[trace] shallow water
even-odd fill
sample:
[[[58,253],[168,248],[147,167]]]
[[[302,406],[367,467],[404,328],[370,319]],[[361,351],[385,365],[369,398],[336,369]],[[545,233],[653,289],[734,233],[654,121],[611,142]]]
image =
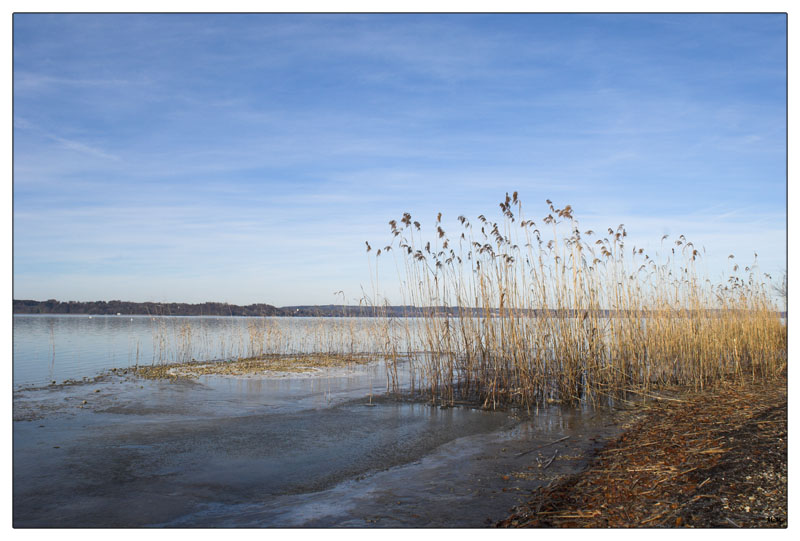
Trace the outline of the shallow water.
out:
[[[259,318],[225,317],[38,315],[13,315],[13,379],[15,388],[90,378],[110,369],[165,362],[223,359],[266,353],[293,353],[378,351],[376,327],[388,325],[389,321],[382,318]]]
[[[94,382],[28,389],[14,393],[13,517],[15,527],[224,526],[228,527],[351,526],[483,526],[500,519],[532,489],[560,474],[582,467],[587,452],[616,430],[611,413],[553,408],[522,422],[511,413],[462,408],[443,408],[378,396],[370,385],[381,369],[375,365],[352,371],[334,370],[303,377],[245,378],[209,377],[193,382],[148,381],[128,376],[108,376]],[[522,457],[518,454],[567,435],[569,439]],[[560,454],[547,470],[538,471],[536,457],[545,462],[557,450]]]
[[[29,316],[14,319],[13,521],[15,527],[281,527],[304,526],[347,527],[481,527],[501,519],[535,487],[585,466],[587,454],[619,429],[614,412],[550,408],[525,419],[512,412],[491,412],[468,408],[442,408],[382,395],[388,386],[383,363],[320,370],[310,373],[244,377],[206,376],[190,381],[143,380],[121,371],[84,382],[49,385],[52,380],[92,378],[125,360],[125,347],[151,334],[150,319]],[[306,347],[330,329],[332,323],[290,319],[277,324],[293,330],[287,347]],[[193,328],[228,332],[248,322],[242,318],[208,318],[212,323],[186,317]],[[56,359],[48,364],[47,354],[55,343]],[[401,364],[401,387],[409,377]],[[543,444],[543,449],[523,454]]]

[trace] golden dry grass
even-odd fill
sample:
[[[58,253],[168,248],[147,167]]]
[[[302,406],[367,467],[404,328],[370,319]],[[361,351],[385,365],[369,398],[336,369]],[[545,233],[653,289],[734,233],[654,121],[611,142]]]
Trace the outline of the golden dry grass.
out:
[[[732,274],[726,283],[714,284],[699,273],[697,265],[704,251],[681,235],[671,243],[662,237],[661,251],[653,259],[640,248],[626,246],[627,232],[623,224],[603,235],[581,230],[570,205],[558,209],[548,200],[549,213],[539,223],[525,218],[516,192],[500,203],[502,217],[497,223],[480,214],[476,225],[459,215],[461,230],[451,237],[441,226],[441,213],[437,216],[435,233],[426,236],[421,225],[406,212],[400,220],[389,221],[393,242],[382,249],[384,254],[393,249],[401,283],[404,303],[426,308],[421,324],[385,335],[389,346],[403,333],[417,333],[424,353],[412,354],[413,383],[439,401],[452,402],[457,396],[478,397],[486,407],[512,404],[530,407],[548,400],[597,399],[631,389],[673,384],[699,389],[723,380],[754,380],[773,377],[786,369],[787,331],[756,263],[742,269],[732,261]],[[379,309],[377,284],[372,302]]]
[[[283,356],[278,355],[266,357],[237,359],[229,361],[192,361],[180,363],[158,364],[147,366],[139,366],[134,368],[134,373],[140,377],[148,379],[163,379],[194,378],[207,375],[220,375],[235,376],[282,373],[300,373],[311,372],[324,368],[336,368],[367,364],[375,359],[371,357],[335,355],[317,355]]]

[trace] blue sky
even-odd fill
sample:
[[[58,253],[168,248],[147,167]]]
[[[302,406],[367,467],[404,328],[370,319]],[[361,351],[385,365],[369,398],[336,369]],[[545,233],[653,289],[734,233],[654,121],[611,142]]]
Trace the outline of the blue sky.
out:
[[[731,252],[746,265],[757,251],[761,270],[778,276],[786,267],[786,16],[782,15],[17,15],[14,23],[14,299],[99,300],[311,304],[341,302],[332,292],[343,290],[350,303],[372,288],[364,240],[377,247],[390,242],[388,222],[405,212],[430,225],[441,211],[449,228],[459,215],[494,217],[506,192],[518,191],[530,218],[547,215],[546,199],[573,207],[583,227],[602,231],[623,222],[634,244],[656,249],[663,234],[684,234],[707,251],[704,264],[711,279],[721,279]],[[392,290],[390,274],[384,284],[391,301]]]

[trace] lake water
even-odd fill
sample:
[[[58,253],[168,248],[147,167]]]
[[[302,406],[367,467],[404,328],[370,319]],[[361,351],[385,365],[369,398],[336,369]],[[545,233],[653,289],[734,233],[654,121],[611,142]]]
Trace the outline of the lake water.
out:
[[[142,380],[129,373],[92,378],[112,368],[190,358],[213,359],[261,349],[276,352],[367,349],[386,321],[331,319],[178,318],[58,316],[14,316],[13,518],[15,527],[283,527],[300,526],[479,527],[501,519],[534,488],[584,467],[589,452],[619,430],[615,412],[551,407],[526,416],[461,407],[447,409],[385,395],[386,377],[383,362],[297,374],[247,376],[205,376],[189,381]],[[69,379],[78,382],[51,385]]]
[[[375,318],[265,318],[217,317],[87,316],[83,315],[15,315],[13,319],[13,380],[15,388],[94,377],[113,368],[127,368],[135,365],[196,360],[226,359],[269,353],[283,354],[325,352],[353,353],[379,351],[378,329],[392,324],[390,320]]]

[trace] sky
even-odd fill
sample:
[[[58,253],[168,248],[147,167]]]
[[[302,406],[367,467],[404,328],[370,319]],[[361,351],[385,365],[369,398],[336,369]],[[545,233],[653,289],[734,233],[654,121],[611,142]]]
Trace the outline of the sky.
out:
[[[722,280],[729,269],[728,254],[749,265],[757,251],[759,270],[779,277],[786,270],[786,16],[782,14],[715,14],[281,15],[134,15],[15,14],[13,20],[13,295],[15,299],[112,300],[290,305],[341,303],[354,303],[374,287],[364,241],[377,248],[391,241],[388,222],[407,212],[429,227],[441,211],[446,230],[456,229],[456,216],[500,218],[498,203],[517,190],[527,216],[538,219],[549,213],[545,200],[572,206],[582,227],[603,231],[624,222],[632,243],[656,251],[663,234],[683,235],[707,250],[702,263],[710,279]],[[397,302],[391,274],[380,279],[390,302]]]

